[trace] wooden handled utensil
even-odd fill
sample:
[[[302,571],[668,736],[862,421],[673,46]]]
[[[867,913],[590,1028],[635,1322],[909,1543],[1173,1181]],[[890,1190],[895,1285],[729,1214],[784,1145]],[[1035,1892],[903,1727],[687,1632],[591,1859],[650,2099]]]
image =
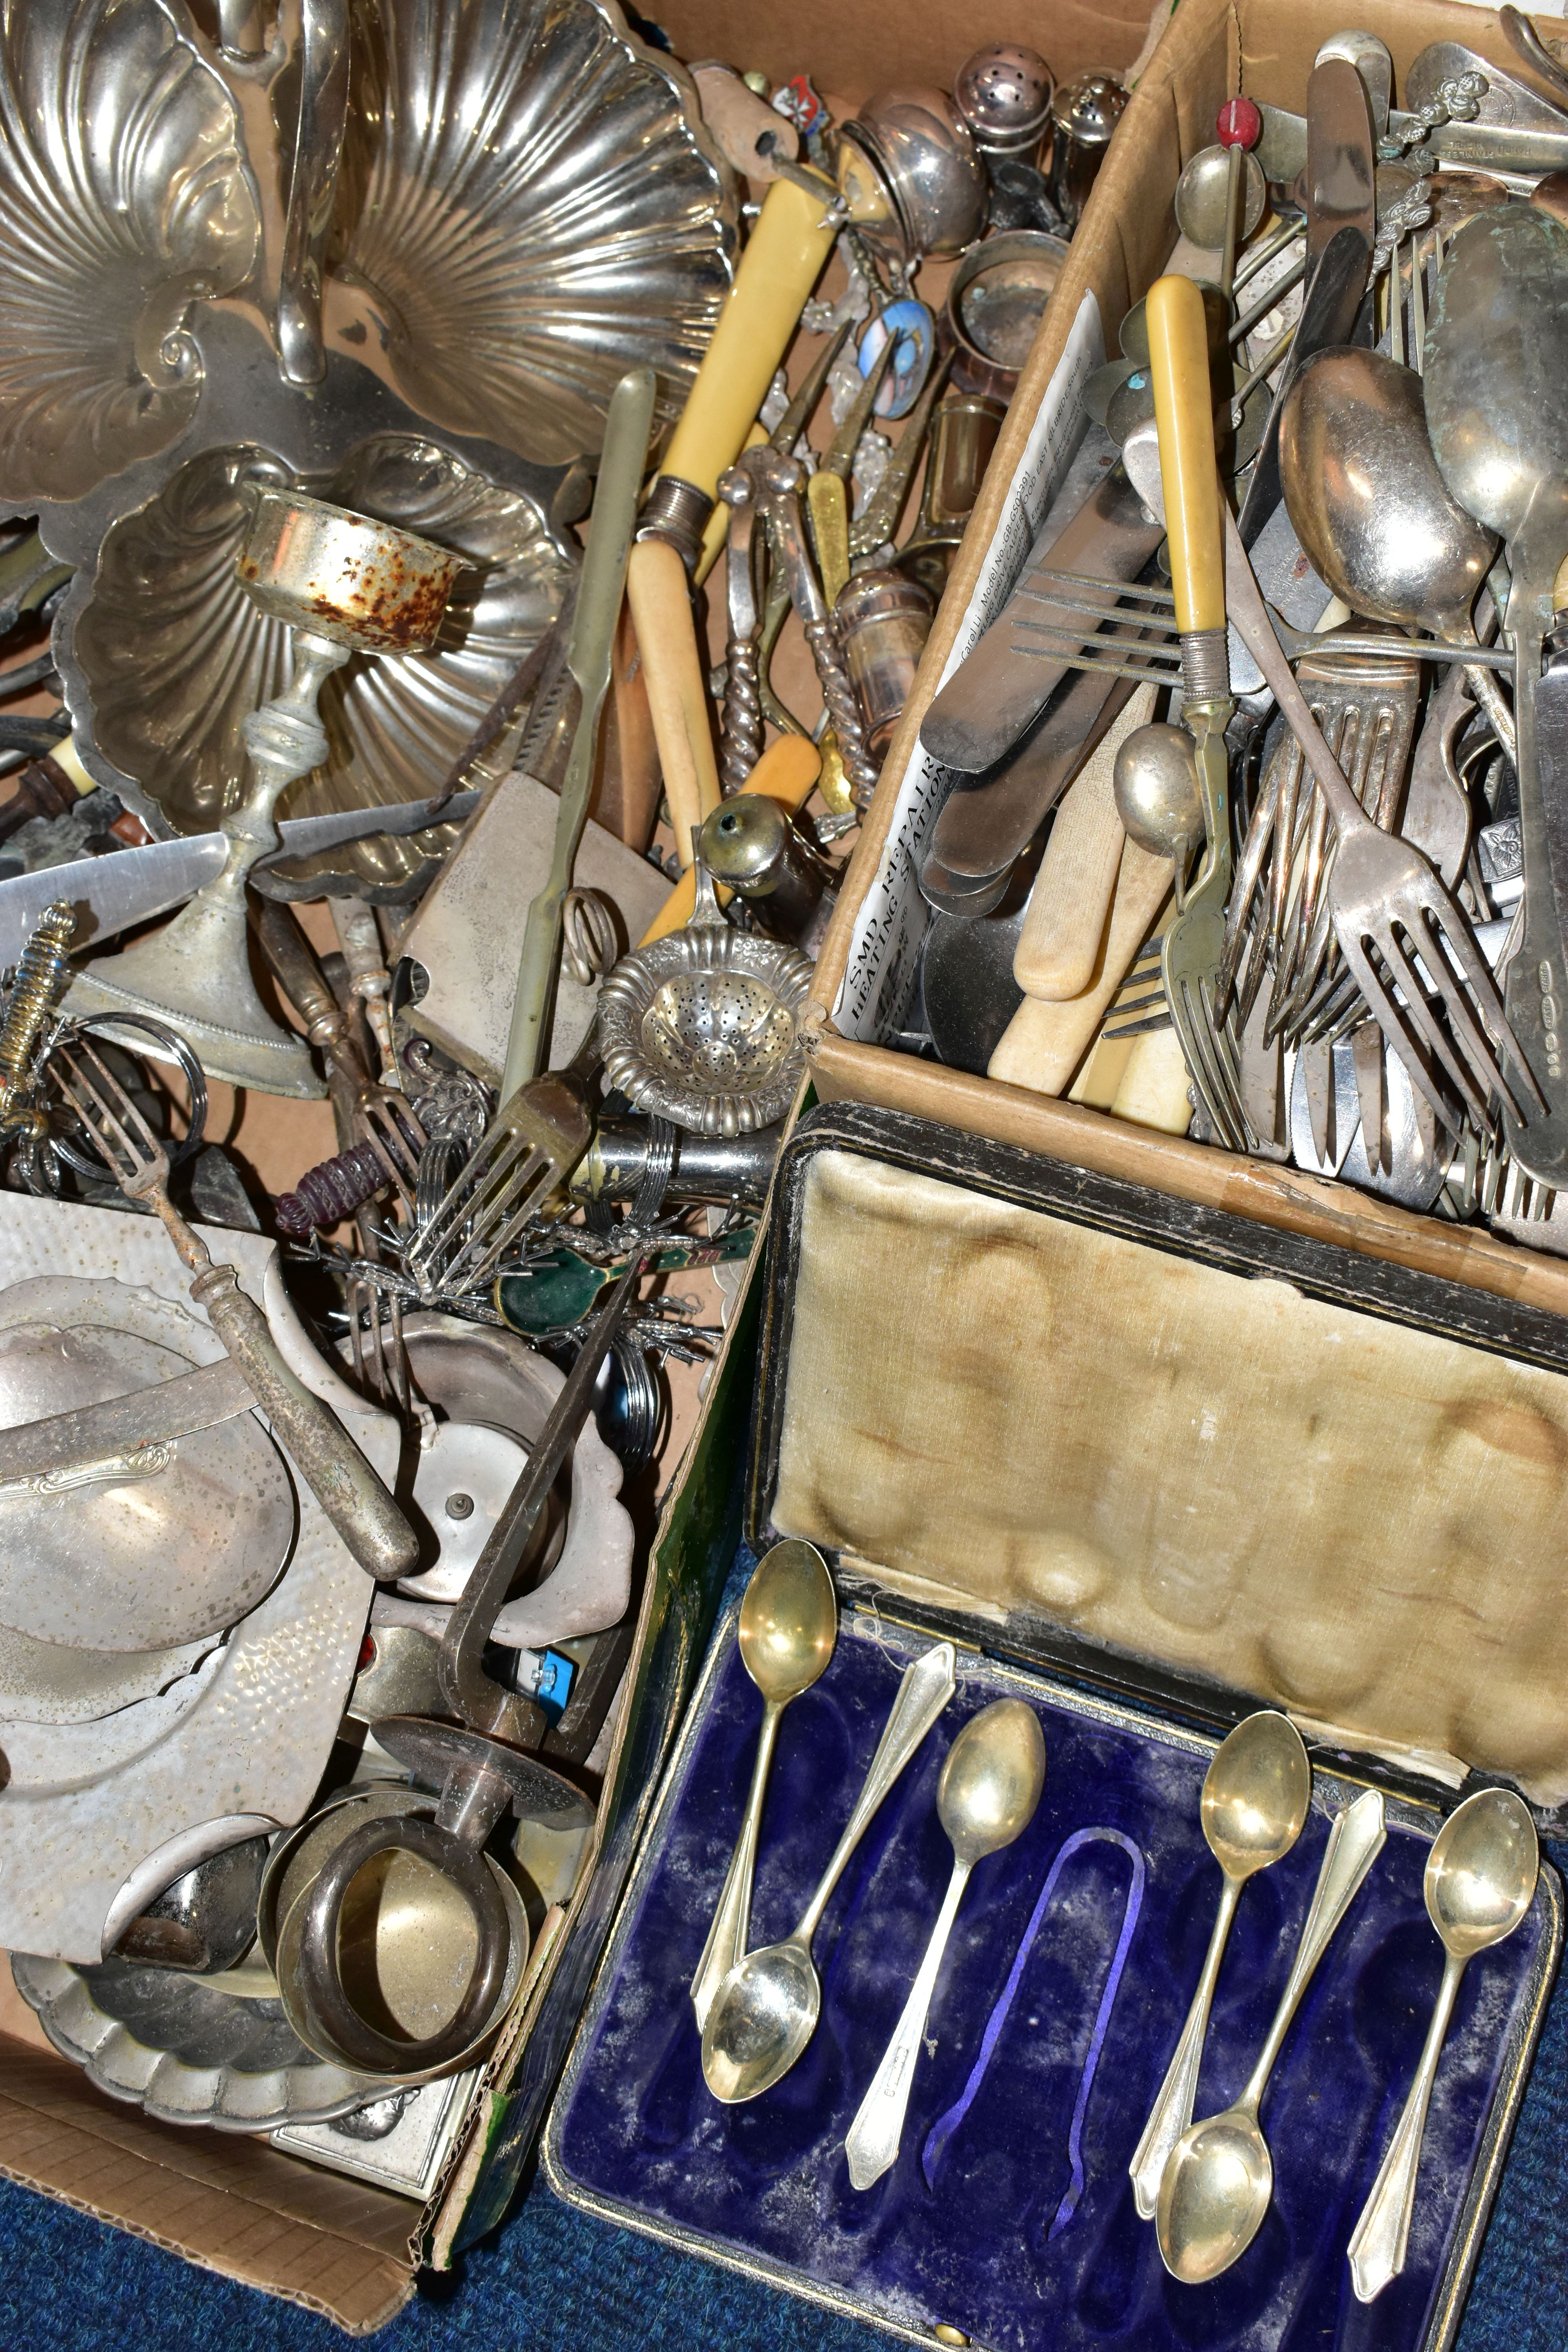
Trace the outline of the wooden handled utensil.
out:
[[[1094,984],[1081,995],[1063,1003],[1026,997],[1004,1033],[988,1064],[989,1077],[1050,1096],[1062,1096],[1087,1055],[1171,887],[1170,859],[1149,854],[1129,841],[1125,847]]]
[[[726,301],[648,498],[638,544],[633,551],[627,583],[675,840],[683,867],[690,865],[692,834],[720,800],[720,785],[705,698],[705,668],[698,646],[686,576],[700,564],[720,477],[736,462],[837,233],[832,184],[824,178],[819,194],[804,171],[800,178],[776,177],[769,186]]]
[[[627,595],[637,636],[650,714],[675,839],[683,866],[689,866],[691,835],[721,798],[718,767],[709,717],[703,667],[698,646],[684,565],[677,547],[662,538],[648,537],[632,548],[626,577]]]
[[[1014,962],[1014,976],[1028,996],[1060,1001],[1082,995],[1093,982],[1127,840],[1113,793],[1116,754],[1128,733],[1150,720],[1157,689],[1148,685],[1137,688],[1070,788],[1058,812],[1026,914]]]

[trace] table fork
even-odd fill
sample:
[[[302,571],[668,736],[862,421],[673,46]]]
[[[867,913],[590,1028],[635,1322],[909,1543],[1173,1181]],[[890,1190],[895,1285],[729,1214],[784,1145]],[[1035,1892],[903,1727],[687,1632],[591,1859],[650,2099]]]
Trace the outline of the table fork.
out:
[[[1223,515],[1228,614],[1270,688],[1327,803],[1337,838],[1328,885],[1329,910],[1340,948],[1371,1012],[1439,1118],[1456,1123],[1449,1088],[1456,1092],[1483,1133],[1495,1131],[1494,1097],[1523,1119],[1522,1095],[1546,1108],[1467,917],[1421,854],[1396,835],[1383,833],[1364,812],[1324,740],[1278,640],[1232,517]],[[1505,1057],[1518,1074],[1512,1087],[1504,1073]]]

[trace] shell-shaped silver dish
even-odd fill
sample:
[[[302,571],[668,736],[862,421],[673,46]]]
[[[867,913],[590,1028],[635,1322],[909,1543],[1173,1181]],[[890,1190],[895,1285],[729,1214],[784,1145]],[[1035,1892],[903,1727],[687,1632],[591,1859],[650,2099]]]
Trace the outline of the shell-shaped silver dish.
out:
[[[700,866],[696,908],[688,927],[624,959],[601,985],[598,1036],[607,1081],[636,1106],[700,1133],[732,1135],[772,1124],[785,1116],[805,1069],[805,1051],[798,1021],[815,969],[810,960],[795,948],[731,929],[723,919],[705,869]]]
[[[119,1961],[89,1968],[17,1954],[10,1959],[14,1979],[56,2050],[82,2067],[98,2089],[165,2121],[246,2132],[268,2131],[285,2124],[331,2120],[385,2093],[385,2083],[321,2061],[292,2032],[279,2001],[242,1999],[214,1990],[196,1976]]]
[[[354,82],[338,187],[335,278],[370,295],[394,384],[413,407],[449,431],[489,438],[547,465],[599,446],[611,392],[631,366],[654,368],[664,415],[678,414],[710,339],[731,280],[736,233],[735,184],[702,124],[695,90],[682,69],[632,37],[617,7],[597,0],[372,0],[355,10]]]
[[[176,831],[207,830],[239,798],[246,772],[242,720],[285,688],[291,670],[288,627],[258,609],[236,572],[258,488],[293,488],[418,533],[468,558],[434,647],[424,653],[353,658],[329,679],[320,698],[330,758],[285,799],[285,815],[401,803],[431,791],[558,607],[565,566],[539,507],[521,492],[496,484],[433,443],[390,434],[365,441],[331,476],[301,478],[255,446],[208,449],[182,467],[150,502],[114,523],[105,537],[90,593],[75,623],[75,658],[91,693],[97,746],[151,796]],[[354,845],[354,860],[372,889],[394,888],[451,842],[450,827]],[[346,853],[335,850],[326,861],[341,868]]]
[[[191,421],[202,389],[201,360],[184,325],[194,300],[229,294],[249,276],[259,247],[260,217],[232,96],[161,0],[83,0],[83,5],[37,5],[37,0],[0,0],[0,497],[21,511],[44,499],[76,499],[113,473],[167,449]]]
[[[635,39],[610,0],[365,0],[354,8],[347,127],[340,156],[319,159],[332,202],[325,303],[328,347],[387,376],[417,414],[450,432],[485,437],[541,465],[599,447],[611,391],[629,366],[654,366],[667,415],[679,411],[730,287],[736,240],[737,192],[683,70]],[[293,156],[284,86],[299,79],[297,52],[236,67],[166,0],[0,0],[0,498],[17,512],[86,496],[127,468],[171,448],[193,420],[204,384],[201,320],[209,304],[240,297],[270,315],[281,235]]]

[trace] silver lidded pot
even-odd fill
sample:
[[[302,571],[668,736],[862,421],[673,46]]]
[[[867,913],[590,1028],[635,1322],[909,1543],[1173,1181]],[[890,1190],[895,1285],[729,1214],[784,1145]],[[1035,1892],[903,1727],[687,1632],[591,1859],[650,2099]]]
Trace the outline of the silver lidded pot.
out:
[[[954,257],[979,236],[984,222],[988,191],[984,164],[952,98],[940,89],[889,89],[871,98],[841,132],[838,180],[853,218],[870,240],[903,263],[925,254],[937,258]]]
[[[955,107],[983,156],[1034,162],[1049,125],[1054,79],[1045,59],[1029,47],[1016,43],[993,42],[976,50],[966,61],[956,78],[953,93]]]
[[[797,944],[813,923],[826,887],[837,878],[781,807],[764,793],[741,793],[721,803],[707,818],[700,833],[700,851],[716,883],[753,902],[753,914],[768,931]]]
[[[1130,93],[1110,71],[1095,70],[1057,89],[1051,105],[1053,144],[1049,177],[1050,197],[1070,229],[1079,221],[1112,137],[1128,103]]]

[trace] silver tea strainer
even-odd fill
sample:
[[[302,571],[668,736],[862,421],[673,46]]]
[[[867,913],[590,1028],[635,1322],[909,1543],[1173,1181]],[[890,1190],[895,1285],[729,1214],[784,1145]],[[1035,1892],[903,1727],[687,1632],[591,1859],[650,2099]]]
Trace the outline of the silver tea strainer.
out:
[[[814,973],[811,960],[793,947],[734,929],[724,919],[705,861],[697,855],[695,908],[686,928],[624,958],[600,988],[599,1038],[606,1084],[617,1088],[637,1107],[693,1131],[728,1136],[772,1125],[787,1112],[805,1065],[798,1018]]]

